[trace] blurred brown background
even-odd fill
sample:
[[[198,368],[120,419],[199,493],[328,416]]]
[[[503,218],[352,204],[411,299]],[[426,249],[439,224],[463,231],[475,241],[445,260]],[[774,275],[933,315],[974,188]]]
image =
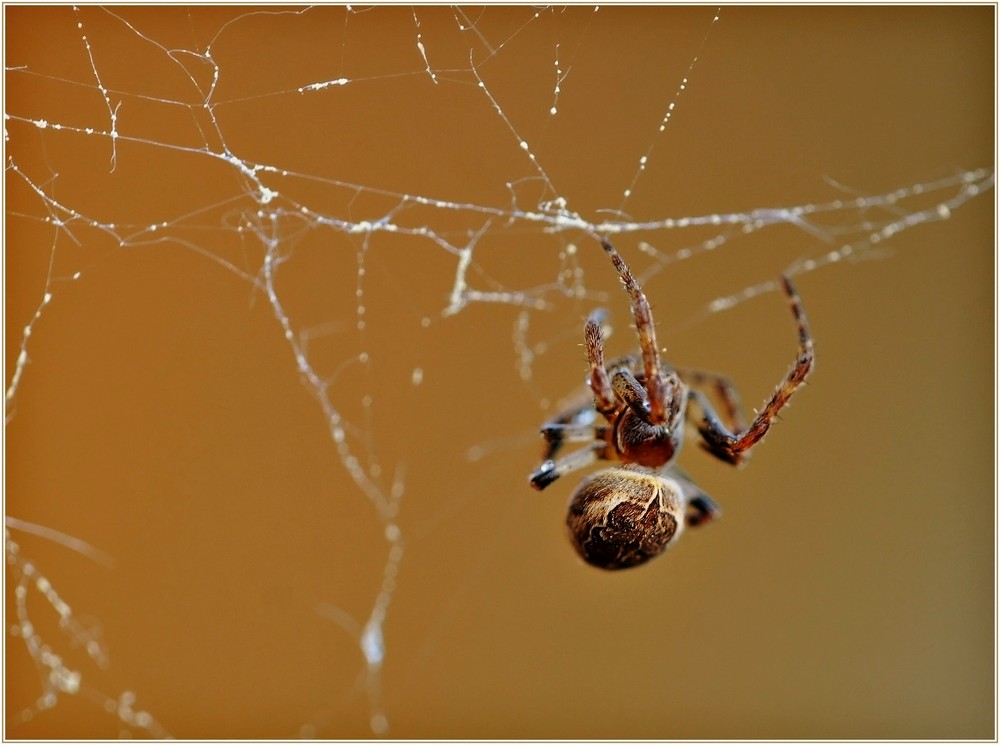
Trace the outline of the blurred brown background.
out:
[[[43,687],[20,638],[6,637],[7,737],[116,737],[123,726],[100,702],[125,690],[174,737],[369,737],[373,704],[395,738],[994,738],[994,190],[970,201],[948,219],[907,230],[856,260],[828,266],[797,279],[818,347],[817,371],[744,470],[735,471],[688,445],[681,463],[725,508],[722,522],[688,534],[670,554],[640,569],[611,575],[580,565],[563,535],[564,507],[575,478],[537,495],[526,484],[540,454],[536,428],[583,379],[582,320],[598,304],[612,309],[611,355],[631,349],[626,300],[599,249],[583,235],[505,219],[513,201],[527,211],[558,195],[586,219],[658,219],[803,204],[889,191],[993,165],[994,8],[725,8],[715,25],[711,8],[325,9],[292,14],[233,8],[6,8],[7,161],[71,215],[43,201],[11,167],[6,171],[6,379],[9,385],[26,325],[49,290],[6,430],[6,514],[76,536],[115,558],[113,569],[19,530],[11,535],[83,622],[98,623],[111,660],[103,671],[73,647],[36,591],[27,600],[42,637],[82,675],[83,692],[22,723]],[[708,302],[773,278],[795,261],[865,237],[864,220],[886,220],[887,211],[841,210],[822,218],[833,242],[786,225],[741,237],[729,229],[655,230],[615,238],[646,284],[671,361],[729,373],[752,408],[763,400],[794,358],[794,328],[774,292],[706,317]],[[382,490],[405,484],[398,520],[405,549],[385,623],[381,699],[374,702],[357,640],[317,610],[327,603],[363,625],[383,583],[384,525],[342,466],[318,401],[305,386],[267,297],[252,284],[262,265],[262,241],[237,225],[269,229],[237,168],[205,153],[225,148],[243,161],[291,171],[260,175],[281,196],[264,210],[306,205],[312,213],[280,219],[277,292],[345,424],[348,445]],[[489,220],[467,276],[474,291],[522,293],[545,309],[481,302],[445,316],[459,259],[423,235],[346,234],[316,217],[372,221],[389,213],[396,226],[430,229],[460,247]],[[548,191],[470,72],[470,49],[480,77],[552,182]],[[666,258],[722,233],[723,247],[666,265],[636,250],[643,240]],[[515,329],[524,311],[526,344],[538,353],[524,379]],[[400,205],[404,193],[472,206],[469,210]],[[689,81],[663,136],[656,128],[685,76]],[[899,212],[927,210],[957,189],[902,204]],[[621,196],[652,143],[649,165],[624,206]],[[300,86],[342,78],[350,82],[303,95]],[[114,168],[107,130],[118,103]],[[7,626],[15,624],[8,571]],[[585,294],[572,296],[576,270]]]

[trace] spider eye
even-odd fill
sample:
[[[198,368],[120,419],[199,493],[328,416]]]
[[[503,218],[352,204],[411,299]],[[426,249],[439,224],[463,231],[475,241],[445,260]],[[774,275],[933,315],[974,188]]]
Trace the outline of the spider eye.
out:
[[[598,473],[585,480],[572,496],[567,517],[567,525],[571,541],[578,554],[589,564],[607,570],[623,569],[642,564],[663,552],[682,532],[684,524],[684,498],[677,484],[644,469],[630,468],[613,468]]]

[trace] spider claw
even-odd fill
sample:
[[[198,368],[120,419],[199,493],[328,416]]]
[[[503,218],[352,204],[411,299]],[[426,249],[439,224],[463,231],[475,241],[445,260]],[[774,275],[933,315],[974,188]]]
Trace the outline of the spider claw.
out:
[[[532,487],[540,491],[544,489],[559,478],[559,474],[556,469],[554,461],[550,460],[546,460],[537,470],[532,473],[529,480]]]
[[[733,451],[731,443],[717,438],[711,430],[705,429],[699,429],[703,439],[698,443],[702,448],[714,456],[725,462],[735,465],[741,465],[747,456],[742,452]]]

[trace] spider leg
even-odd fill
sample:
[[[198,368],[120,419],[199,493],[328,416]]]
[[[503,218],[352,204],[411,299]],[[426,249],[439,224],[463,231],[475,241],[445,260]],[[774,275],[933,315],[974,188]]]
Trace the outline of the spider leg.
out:
[[[782,276],[783,287],[788,299],[790,308],[798,328],[799,347],[796,361],[749,427],[733,432],[726,427],[714,411],[704,395],[696,391],[691,391],[691,397],[702,408],[704,418],[699,430],[703,438],[703,445],[714,455],[730,463],[740,463],[745,457],[744,453],[764,437],[779,412],[806,378],[813,366],[814,360],[814,347],[801,301],[789,279]]]
[[[543,460],[552,460],[565,443],[589,442],[598,439],[603,439],[608,428],[604,425],[595,425],[592,420],[582,419],[578,421],[563,422],[555,421],[547,423],[541,428],[541,433],[546,442],[546,447]],[[594,411],[588,406],[587,410],[581,413],[590,413],[593,417]]]
[[[688,527],[695,527],[703,525],[721,516],[721,509],[715,501],[691,481],[689,477],[679,469],[672,467],[665,472],[665,477],[673,480],[680,488],[687,505],[686,523]]]
[[[688,527],[697,527],[703,525],[716,519],[721,515],[721,509],[717,503],[706,494],[702,493],[689,499],[688,504],[689,509],[686,516],[686,522]]]
[[[624,286],[629,294],[642,354],[645,386],[649,403],[649,417],[652,424],[661,424],[667,421],[667,415],[663,383],[660,373],[659,353],[651,309],[645,295],[632,275],[626,263],[611,243],[606,238],[600,238],[602,246],[614,265]]]
[[[604,428],[594,424],[594,411],[600,413],[609,423],[613,423],[617,406],[604,359],[602,324],[607,316],[605,311],[598,309],[591,313],[586,322],[584,332],[587,355],[591,370],[588,380],[591,396],[566,409],[541,427],[541,432],[547,444],[544,460],[552,460],[565,442],[578,442],[603,438]],[[620,364],[617,359],[614,364]]]
[[[740,432],[746,429],[741,398],[737,389],[728,378],[720,374],[689,368],[678,368],[677,372],[686,383],[693,387],[712,390],[723,404],[722,419],[728,429],[733,432]]]
[[[605,363],[603,345],[603,333],[601,327],[602,321],[606,319],[606,314],[603,310],[597,309],[590,314],[585,325],[585,339],[587,355],[591,370],[589,380],[589,384],[593,393],[595,407],[609,422],[615,407],[615,400]]]
[[[586,467],[602,456],[601,452],[606,448],[606,443],[600,442],[594,442],[591,446],[574,451],[556,460],[546,460],[530,475],[529,480],[532,487],[540,491],[544,489],[562,476],[573,471]]]

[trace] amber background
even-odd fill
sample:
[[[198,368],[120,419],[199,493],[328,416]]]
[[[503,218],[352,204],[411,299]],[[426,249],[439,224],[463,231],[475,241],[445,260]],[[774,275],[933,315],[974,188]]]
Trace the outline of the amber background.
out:
[[[31,599],[47,639],[84,671],[84,686],[112,696],[126,689],[176,737],[291,737],[310,721],[324,737],[369,737],[363,661],[353,639],[315,610],[328,602],[363,621],[379,588],[386,547],[372,509],[344,473],[315,399],[305,389],[266,299],[212,256],[256,274],[261,246],[227,228],[253,206],[232,168],[206,157],[148,143],[219,148],[205,115],[161,102],[203,100],[163,50],[210,48],[221,69],[216,114],[227,144],[239,157],[319,178],[266,181],[319,213],[351,219],[381,216],[399,199],[346,193],[334,181],[503,209],[511,205],[506,183],[536,175],[467,71],[470,47],[485,82],[571,208],[592,220],[616,206],[649,143],[656,148],[626,210],[639,220],[815,202],[843,196],[827,179],[871,195],[993,163],[994,8],[727,8],[711,27],[712,8],[589,9],[465,11],[496,51],[492,58],[446,8],[418,10],[419,30],[440,83],[425,74],[409,8],[266,15],[226,8],[116,9],[158,48],[100,9],[6,7],[7,113],[106,130],[109,120],[75,22],[81,19],[125,134],[148,142],[119,141],[113,173],[108,139],[8,122],[7,156],[65,206],[132,236],[152,221],[167,221],[166,240],[119,242],[80,223],[57,235],[37,197],[9,169],[6,176],[7,382],[25,326],[41,300],[54,241],[53,299],[33,331],[28,365],[6,432],[6,513],[80,537],[116,559],[111,569],[34,536],[14,536],[79,616],[99,619],[112,664],[97,671],[55,631],[37,596]],[[406,549],[385,628],[384,705],[392,737],[709,738],[994,738],[993,192],[989,191],[944,221],[905,231],[872,255],[799,278],[820,355],[815,375],[745,470],[734,471],[689,447],[683,465],[726,509],[722,522],[687,536],[669,556],[632,573],[604,574],[578,564],[561,532],[568,483],[535,495],[525,482],[538,457],[537,426],[584,373],[579,340],[582,317],[603,303],[618,321],[611,351],[628,349],[625,301],[600,253],[579,234],[546,235],[536,226],[495,221],[475,251],[474,288],[536,290],[556,280],[565,243],[578,243],[588,298],[542,293],[550,309],[532,312],[528,341],[547,345],[527,382],[519,377],[513,331],[519,308],[481,303],[443,317],[458,259],[421,237],[349,236],[314,224],[286,234],[279,287],[296,330],[318,329],[310,348],[319,371],[338,375],[330,396],[351,424],[352,445],[364,462],[375,452],[387,485],[399,468],[407,486],[398,517]],[[706,319],[698,314],[710,300],[776,276],[795,259],[828,250],[815,236],[780,226],[669,267],[647,283],[672,360],[731,374],[751,407],[764,399],[794,355],[793,328],[775,293]],[[11,737],[116,737],[119,722],[83,695],[5,733]],[[39,695],[38,674],[19,640],[7,637],[5,708],[10,721]],[[634,250],[640,238],[666,253],[701,242],[708,232],[660,231],[618,240],[639,273],[651,265]],[[484,215],[415,208],[394,219],[443,231],[481,228]],[[355,332],[358,254],[364,248],[366,332]],[[684,76],[691,80],[664,137],[654,132]],[[351,84],[303,97],[296,87],[344,76]],[[563,79],[558,116],[550,118],[557,47]],[[525,209],[540,198],[536,181],[515,187]],[[212,71],[177,53],[207,90]],[[370,364],[343,363],[367,350]],[[854,212],[831,224],[857,224]]]

